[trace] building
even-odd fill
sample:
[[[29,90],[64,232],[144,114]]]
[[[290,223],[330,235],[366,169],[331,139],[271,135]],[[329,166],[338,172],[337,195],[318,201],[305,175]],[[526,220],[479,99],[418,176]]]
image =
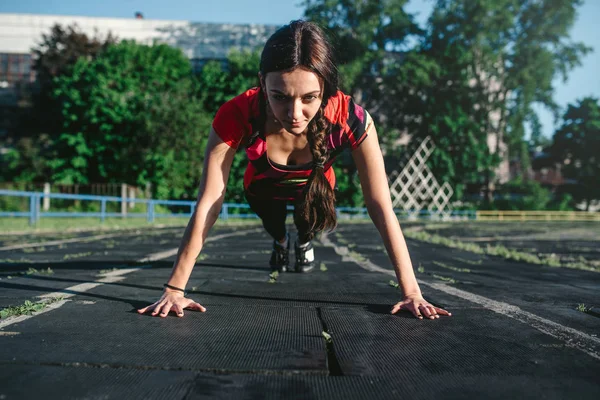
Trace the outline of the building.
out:
[[[164,43],[181,49],[190,60],[225,59],[230,49],[252,49],[261,47],[278,26],[272,25],[244,24],[222,24],[172,20],[158,20],[144,19],[139,12],[130,19],[124,18],[101,18],[91,17],[19,14],[0,14],[0,87],[5,87],[23,79],[30,80],[34,78],[31,68],[31,49],[40,43],[43,34],[49,33],[52,26],[57,24],[64,26],[77,25],[81,31],[91,37],[96,36],[106,37],[109,32],[119,39],[132,39],[143,44]]]
[[[110,33],[118,39],[131,39],[143,44],[163,43],[181,49],[190,60],[195,71],[200,69],[207,60],[225,59],[231,49],[241,50],[262,47],[268,38],[279,27],[274,25],[205,23],[175,20],[162,20],[144,19],[142,13],[138,12],[130,18],[104,18],[77,16],[42,15],[26,14],[0,14],[0,138],[5,132],[10,123],[10,116],[19,99],[19,83],[35,81],[35,73],[32,68],[32,49],[41,43],[42,35],[50,33],[52,26],[58,24],[64,27],[77,25],[80,31],[91,37],[99,36],[104,38]]]

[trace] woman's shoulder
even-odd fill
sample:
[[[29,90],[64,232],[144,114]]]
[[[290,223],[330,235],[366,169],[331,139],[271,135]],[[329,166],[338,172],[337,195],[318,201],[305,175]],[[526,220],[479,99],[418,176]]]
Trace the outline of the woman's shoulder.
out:
[[[234,97],[228,101],[224,103],[221,107],[225,112],[233,112],[240,113],[245,116],[249,117],[258,113],[259,103],[260,87],[253,87]]]
[[[363,109],[355,103],[352,97],[339,90],[329,99],[325,109],[325,115],[331,123],[343,126],[347,123],[349,118],[352,118],[359,108],[361,110]]]
[[[259,112],[259,103],[258,101],[260,94],[259,88],[251,88],[226,102],[220,107],[216,114],[212,124],[215,131],[223,141],[233,147],[237,147],[251,131],[251,122]]]

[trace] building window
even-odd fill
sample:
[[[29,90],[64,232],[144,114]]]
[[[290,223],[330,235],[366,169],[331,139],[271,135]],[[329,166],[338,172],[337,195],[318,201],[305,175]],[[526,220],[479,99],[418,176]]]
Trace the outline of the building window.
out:
[[[32,66],[32,58],[30,54],[22,54],[0,53],[0,81],[11,86],[16,83],[22,81],[26,81],[33,82],[35,79],[35,75]]]

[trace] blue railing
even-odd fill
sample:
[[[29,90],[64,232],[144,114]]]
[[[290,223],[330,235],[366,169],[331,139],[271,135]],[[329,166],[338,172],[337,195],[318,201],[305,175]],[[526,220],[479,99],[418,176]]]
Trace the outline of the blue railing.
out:
[[[35,225],[40,218],[45,217],[57,218],[64,217],[91,217],[98,218],[103,222],[110,217],[133,218],[146,218],[148,222],[154,222],[156,218],[165,217],[180,217],[189,218],[195,211],[196,201],[143,199],[127,198],[112,196],[81,195],[20,191],[0,190],[0,196],[23,197],[29,198],[29,211],[0,211],[0,217],[28,217],[30,225]],[[426,219],[431,220],[454,219],[476,219],[475,211],[447,211],[439,212],[424,210],[407,211],[403,210],[394,210],[399,219]],[[41,211],[41,203],[44,198],[51,199],[57,199],[100,202],[100,211],[79,212],[75,211]],[[258,218],[250,209],[249,204],[223,203],[219,218],[226,220],[230,218]],[[369,218],[366,207],[337,207],[336,211],[340,220]],[[107,212],[108,203],[146,204],[146,212]],[[155,211],[157,205],[166,206],[176,206],[188,208],[187,212],[173,213],[159,213]],[[293,206],[288,206],[289,211],[293,210]]]

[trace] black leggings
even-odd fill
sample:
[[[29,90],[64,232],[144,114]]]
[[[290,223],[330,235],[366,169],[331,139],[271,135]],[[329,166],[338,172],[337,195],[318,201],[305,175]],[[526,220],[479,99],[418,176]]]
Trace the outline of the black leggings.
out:
[[[312,239],[308,232],[308,223],[299,217],[299,212],[298,201],[277,200],[258,198],[245,192],[245,196],[251,209],[261,218],[263,225],[267,232],[272,236],[274,240],[279,241],[285,237],[287,229],[285,224],[287,213],[287,206],[289,202],[294,205],[294,223],[298,231],[298,243],[305,243]]]

